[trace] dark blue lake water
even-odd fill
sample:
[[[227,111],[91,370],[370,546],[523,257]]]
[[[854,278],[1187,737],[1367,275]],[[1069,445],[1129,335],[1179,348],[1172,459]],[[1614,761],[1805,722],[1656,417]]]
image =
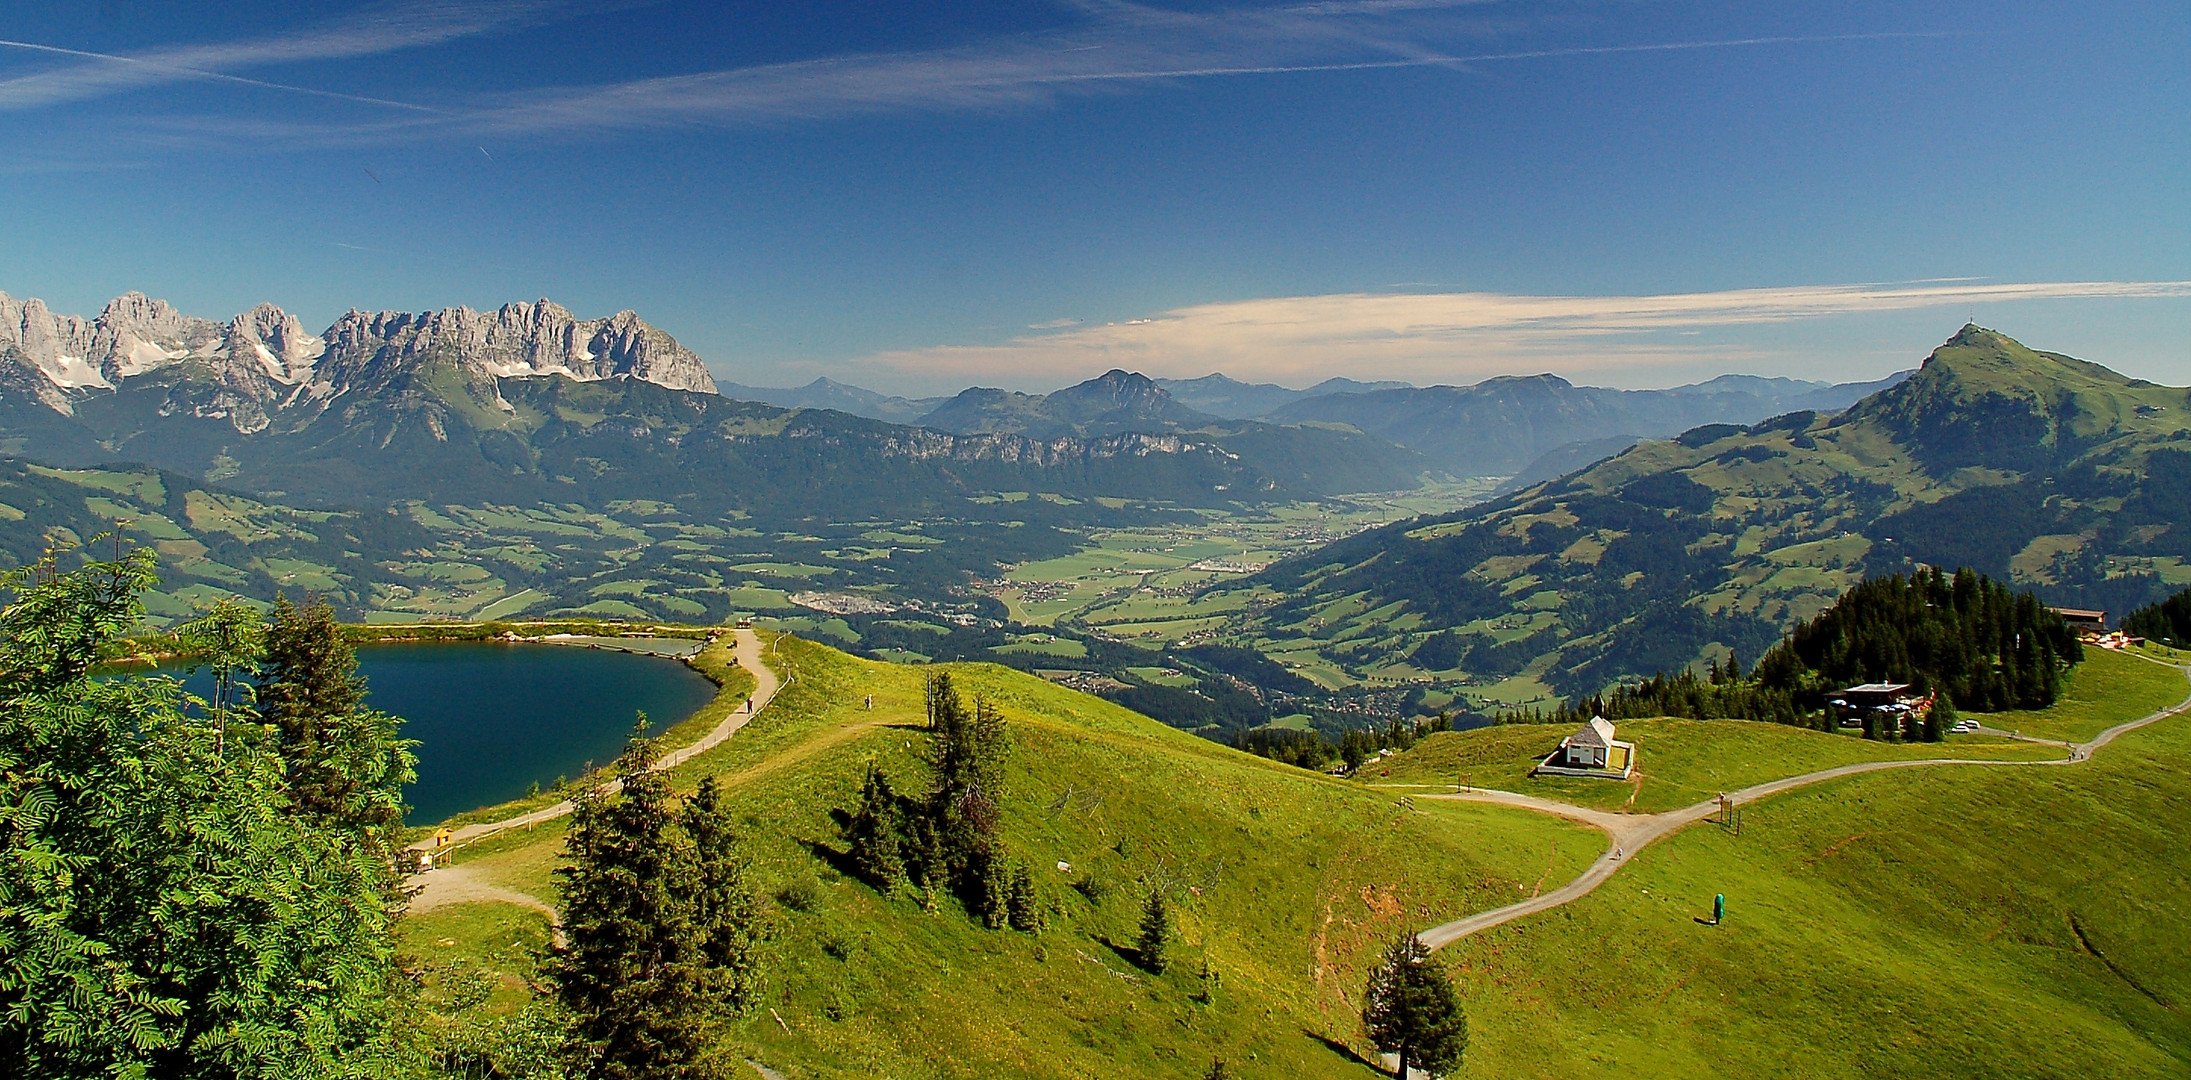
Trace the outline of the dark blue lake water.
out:
[[[619,753],[639,711],[645,711],[655,732],[682,720],[714,697],[715,686],[677,660],[568,646],[476,643],[360,645],[357,654],[372,706],[407,719],[402,736],[420,741],[418,779],[407,791],[411,824],[428,824],[463,811],[523,796],[534,781],[547,788],[559,777],[577,778],[589,762],[605,765]],[[184,681],[201,697],[211,690],[211,677],[202,671]]]

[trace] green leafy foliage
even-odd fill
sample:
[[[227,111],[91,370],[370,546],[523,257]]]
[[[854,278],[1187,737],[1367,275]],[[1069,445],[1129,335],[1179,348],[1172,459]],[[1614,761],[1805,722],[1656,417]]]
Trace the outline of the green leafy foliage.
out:
[[[209,708],[167,677],[92,679],[91,668],[144,615],[140,596],[155,583],[152,553],[138,549],[64,573],[53,557],[4,578],[13,600],[0,612],[0,958],[0,1073],[25,1079],[92,1076],[379,1077],[405,1073],[417,1059],[401,1025],[406,997],[394,969],[391,924],[401,903],[386,850],[371,831],[315,814],[299,814],[281,748],[240,702],[226,703],[227,732],[192,715]],[[408,751],[381,728],[370,749],[400,784],[410,771]],[[240,625],[222,617],[206,632],[247,638]]]

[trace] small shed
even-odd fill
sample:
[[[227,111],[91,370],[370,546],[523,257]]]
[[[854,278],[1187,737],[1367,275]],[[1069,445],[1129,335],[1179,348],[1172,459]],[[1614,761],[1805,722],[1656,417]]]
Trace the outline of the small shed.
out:
[[[1605,768],[1614,744],[1615,726],[1600,715],[1592,719],[1561,743],[1561,762],[1569,767],[1592,768]]]

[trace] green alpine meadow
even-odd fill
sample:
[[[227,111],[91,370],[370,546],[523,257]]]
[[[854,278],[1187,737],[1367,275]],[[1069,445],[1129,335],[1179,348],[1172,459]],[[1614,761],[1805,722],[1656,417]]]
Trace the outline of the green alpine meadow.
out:
[[[1002,2],[21,0],[0,27],[0,650],[0,1080],[2183,1080],[2191,1069],[2191,389],[2190,10],[2134,0],[1757,5],[1694,0],[1177,0]]]

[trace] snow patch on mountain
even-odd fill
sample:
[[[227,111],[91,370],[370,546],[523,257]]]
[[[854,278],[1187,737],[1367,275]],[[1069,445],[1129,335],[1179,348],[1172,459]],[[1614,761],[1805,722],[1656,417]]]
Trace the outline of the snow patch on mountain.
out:
[[[57,392],[39,392],[37,399],[65,415],[73,412],[73,401],[90,394],[124,391],[130,382],[161,374],[170,409],[181,408],[201,417],[227,419],[244,434],[267,427],[270,411],[319,406],[359,385],[378,385],[415,369],[432,357],[445,357],[473,375],[489,378],[565,377],[581,381],[630,377],[674,389],[715,393],[714,382],[702,359],[628,310],[600,319],[582,320],[551,300],[510,304],[489,313],[458,307],[423,313],[349,311],[321,334],[308,333],[293,315],[265,302],[223,324],[180,312],[165,302],[132,291],[116,298],[91,320],[53,313],[36,297],[20,301],[0,292],[0,347],[13,345]]]

